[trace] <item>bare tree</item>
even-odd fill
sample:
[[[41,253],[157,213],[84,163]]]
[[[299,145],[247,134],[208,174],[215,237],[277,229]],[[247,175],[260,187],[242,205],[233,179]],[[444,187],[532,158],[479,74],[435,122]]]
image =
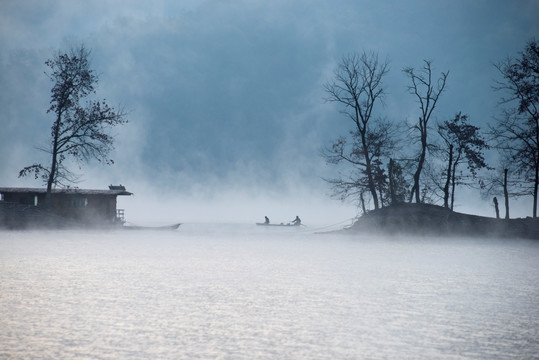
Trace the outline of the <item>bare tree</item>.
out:
[[[484,198],[491,196],[503,196],[504,200],[505,215],[505,219],[510,219],[510,198],[515,198],[523,196],[530,196],[530,187],[521,181],[518,176],[515,176],[515,171],[511,170],[514,164],[508,163],[506,159],[496,171],[491,173],[490,176],[481,179],[480,183],[482,190],[482,194]]]
[[[502,115],[490,129],[491,134],[494,141],[494,147],[504,153],[514,163],[516,173],[522,176],[522,183],[531,183],[533,198],[533,217],[537,217],[539,178],[539,44],[534,40],[528,42],[524,51],[519,59],[509,58],[503,62],[494,65],[504,79],[496,82],[494,88],[509,95],[501,97],[500,104],[505,105]]]
[[[410,194],[410,202],[415,198],[416,204],[421,202],[420,178],[424,165],[429,144],[428,139],[429,122],[440,96],[444,90],[449,72],[442,72],[440,78],[436,81],[432,79],[432,74],[431,61],[425,60],[423,68],[418,71],[411,67],[407,67],[402,71],[409,77],[411,84],[408,88],[409,92],[416,97],[420,105],[421,115],[413,128],[419,132],[419,139],[421,147],[417,162],[417,167],[413,177],[414,182]]]
[[[464,159],[467,163],[467,169],[474,180],[478,170],[487,167],[483,153],[484,149],[488,149],[488,145],[479,132],[479,128],[468,123],[468,115],[462,115],[459,111],[454,119],[445,121],[438,126],[438,132],[443,141],[445,146],[441,149],[446,156],[447,163],[446,180],[443,190],[444,194],[444,207],[452,209],[454,205],[455,187],[459,184],[468,184],[463,181],[464,174],[457,176],[457,168]]]
[[[360,55],[355,54],[344,57],[335,72],[333,81],[325,84],[324,88],[328,95],[327,101],[339,103],[342,107],[342,112],[353,124],[353,128],[350,132],[351,142],[345,137],[341,137],[332,143],[332,146],[324,151],[323,155],[329,163],[336,164],[343,162],[351,165],[352,170],[346,174],[334,179],[327,180],[342,197],[362,194],[367,190],[373,200],[375,209],[379,209],[380,203],[378,193],[377,195],[375,160],[383,154],[383,139],[388,137],[389,131],[388,123],[379,122],[375,125],[371,124],[375,105],[378,101],[382,101],[385,94],[382,81],[389,70],[388,61],[380,62],[376,53],[368,54],[364,53]]]
[[[48,198],[53,187],[64,182],[72,182],[76,179],[71,172],[65,168],[63,162],[69,157],[81,162],[85,162],[94,159],[107,164],[112,164],[113,160],[108,158],[108,154],[113,148],[113,136],[107,132],[114,126],[126,123],[124,111],[117,111],[110,107],[105,100],[98,101],[89,99],[85,104],[81,104],[82,100],[94,94],[98,79],[97,75],[90,67],[89,58],[90,52],[82,45],[77,48],[73,48],[67,53],[60,52],[44,63],[50,68],[48,76],[52,83],[50,107],[46,112],[55,114],[55,119],[51,128],[50,148],[44,150],[51,155],[50,167],[46,167],[40,164],[34,164],[23,169],[19,172],[19,177],[33,173],[36,178],[41,177],[46,182]]]

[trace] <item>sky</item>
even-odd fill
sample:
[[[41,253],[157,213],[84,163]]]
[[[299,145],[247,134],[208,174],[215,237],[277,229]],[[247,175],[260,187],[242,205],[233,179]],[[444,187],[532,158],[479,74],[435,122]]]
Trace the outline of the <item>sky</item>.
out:
[[[47,144],[53,119],[46,111],[49,105],[51,82],[46,78],[44,62],[57,51],[82,44],[91,50],[91,65],[99,75],[98,96],[128,111],[128,124],[114,130],[116,141],[112,167],[89,163],[76,171],[83,175],[80,188],[105,188],[110,184],[123,184],[136,196],[118,201],[134,219],[260,221],[266,215],[277,222],[288,221],[299,215],[320,222],[338,222],[358,215],[356,204],[330,199],[330,187],[321,179],[332,175],[337,169],[324,163],[319,151],[334,139],[349,132],[350,125],[337,106],[326,102],[323,88],[342,57],[352,53],[375,52],[390,63],[390,73],[385,77],[386,100],[375,109],[376,115],[397,123],[407,123],[418,117],[418,102],[406,91],[407,79],[402,70],[405,66],[420,67],[425,59],[431,60],[435,76],[449,70],[447,86],[434,115],[437,122],[448,119],[460,111],[469,115],[470,122],[483,128],[501,111],[497,104],[500,95],[491,89],[498,76],[493,64],[522,51],[527,41],[539,35],[539,1],[461,0],[448,1],[280,0],[186,0],[131,1],[5,0],[0,3],[0,147],[2,158],[0,181],[1,186],[42,186],[32,178],[18,179],[19,170],[32,163],[49,161],[46,155],[35,148]],[[456,210],[493,216],[491,202],[461,189],[456,198]],[[521,215],[530,215],[530,199],[523,208]]]

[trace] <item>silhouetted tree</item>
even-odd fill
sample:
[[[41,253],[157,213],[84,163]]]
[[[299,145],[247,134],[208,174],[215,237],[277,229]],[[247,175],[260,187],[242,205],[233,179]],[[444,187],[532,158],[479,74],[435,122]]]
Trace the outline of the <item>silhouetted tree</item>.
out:
[[[491,128],[491,134],[494,141],[494,147],[504,153],[514,164],[516,173],[522,176],[522,182],[531,184],[531,192],[533,196],[533,217],[537,217],[537,210],[539,178],[539,51],[537,41],[533,40],[528,42],[520,58],[510,58],[495,65],[503,79],[495,84],[495,89],[504,92],[509,95],[501,97],[500,104],[506,105],[501,116]]]
[[[508,182],[508,169],[504,169],[504,173],[503,190],[505,202],[506,215],[505,216],[506,219],[509,219],[510,216],[509,211],[509,201]]]
[[[388,177],[381,161],[379,158],[373,160],[373,178],[377,188],[379,196],[379,201],[380,207],[384,207],[385,203],[387,203],[388,183]]]
[[[480,183],[483,197],[498,196],[503,196],[504,200],[505,216],[506,220],[510,218],[510,198],[515,198],[523,196],[530,196],[530,188],[520,180],[510,168],[511,168],[513,164],[505,162],[495,171],[491,173],[490,176],[481,179]]]
[[[402,71],[409,77],[411,84],[408,88],[409,92],[417,97],[420,107],[421,115],[413,128],[419,132],[419,140],[421,147],[417,162],[417,167],[413,177],[414,182],[410,194],[410,201],[414,200],[414,194],[416,203],[421,203],[421,198],[420,177],[423,169],[429,144],[428,139],[429,122],[432,114],[435,108],[439,98],[445,87],[449,71],[441,73],[440,78],[436,81],[432,79],[431,61],[424,60],[424,65],[422,69],[418,71],[411,67],[407,67]]]
[[[389,198],[390,204],[404,203],[408,189],[408,184],[404,175],[403,168],[398,162],[391,158],[388,165],[388,184]]]
[[[467,162],[467,170],[475,180],[478,170],[487,167],[484,157],[483,151],[489,147],[479,132],[479,128],[468,123],[468,115],[463,115],[459,112],[452,120],[445,121],[438,126],[438,132],[444,143],[444,147],[440,150],[445,153],[447,162],[446,179],[443,190],[444,194],[444,207],[453,209],[454,204],[455,188],[457,184],[464,184],[462,175],[457,176],[457,168],[463,160]]]
[[[364,53],[360,55],[356,54],[344,57],[335,72],[333,81],[325,84],[324,88],[328,95],[327,101],[339,103],[342,107],[342,111],[352,122],[354,127],[350,133],[350,139],[341,137],[332,143],[331,147],[324,150],[322,155],[326,158],[327,162],[334,164],[345,163],[351,166],[352,170],[333,179],[326,179],[333,187],[336,192],[343,198],[353,195],[363,194],[367,190],[373,200],[375,209],[379,209],[379,198],[377,191],[375,175],[376,171],[374,161],[382,156],[383,152],[384,138],[387,138],[389,131],[388,123],[377,122],[374,126],[372,122],[374,106],[378,101],[382,101],[385,94],[382,84],[383,77],[389,72],[389,66],[387,62],[380,62],[376,53],[368,54]]]
[[[52,188],[59,184],[75,181],[75,176],[62,164],[69,156],[77,161],[84,162],[94,159],[107,164],[112,164],[113,160],[108,158],[108,154],[113,148],[113,136],[107,132],[114,126],[126,123],[124,111],[117,111],[110,107],[104,99],[100,101],[89,99],[82,105],[82,101],[95,93],[98,77],[90,67],[89,56],[91,52],[82,45],[77,48],[73,48],[68,52],[60,52],[44,63],[51,69],[47,75],[53,83],[50,106],[46,113],[52,113],[56,116],[51,129],[50,149],[41,149],[51,154],[51,160],[49,168],[37,163],[22,169],[19,174],[20,177],[33,173],[36,179],[40,177],[46,182],[48,198]]]
[[[499,219],[500,217],[499,210],[499,206],[498,202],[497,197],[495,197],[493,198],[493,202],[495,209],[496,219]]]

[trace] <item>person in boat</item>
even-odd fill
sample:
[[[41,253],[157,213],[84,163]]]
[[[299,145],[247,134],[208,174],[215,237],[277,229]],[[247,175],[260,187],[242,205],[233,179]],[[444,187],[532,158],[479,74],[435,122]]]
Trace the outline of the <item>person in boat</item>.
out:
[[[301,225],[301,218],[300,220],[299,216],[295,216],[297,217],[292,221],[291,220],[292,225],[297,226]]]
[[[270,222],[269,218],[266,216],[265,215],[265,220],[264,224],[268,225]]]

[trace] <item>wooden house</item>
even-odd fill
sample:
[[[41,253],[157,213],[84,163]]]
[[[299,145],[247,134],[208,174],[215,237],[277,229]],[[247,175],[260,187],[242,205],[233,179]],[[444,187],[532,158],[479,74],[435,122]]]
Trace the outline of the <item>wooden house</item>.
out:
[[[53,189],[48,204],[46,198],[46,189],[38,188],[16,188],[0,187],[0,226],[15,227],[31,227],[33,221],[37,224],[52,224],[57,223],[86,226],[123,224],[123,209],[117,209],[117,196],[127,196],[133,194],[125,190],[124,186],[114,186],[110,185],[108,190],[96,190],[68,188],[64,189]]]

